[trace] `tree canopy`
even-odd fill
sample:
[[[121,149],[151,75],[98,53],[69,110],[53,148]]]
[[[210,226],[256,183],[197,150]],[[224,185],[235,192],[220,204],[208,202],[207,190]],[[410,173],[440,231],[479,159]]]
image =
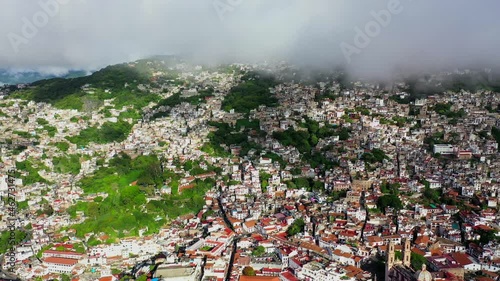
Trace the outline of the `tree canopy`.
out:
[[[252,255],[255,256],[262,256],[265,252],[265,247],[258,245],[260,246],[258,246],[252,251]]]
[[[412,252],[411,255],[411,266],[416,270],[420,270],[422,269],[422,265],[426,263],[426,261],[427,261],[425,257],[419,254]]]
[[[269,74],[251,72],[247,74],[242,78],[243,82],[231,89],[229,94],[225,98],[222,104],[222,108],[227,111],[234,109],[236,112],[247,113],[261,105],[272,107],[276,106],[278,101],[268,90],[276,85],[275,78]]]
[[[90,127],[80,131],[79,135],[70,137],[66,137],[70,142],[78,145],[83,146],[87,145],[91,142],[102,144],[114,142],[120,142],[126,139],[132,129],[133,125],[120,119],[117,123],[110,122],[106,122],[100,127]]]
[[[245,276],[256,276],[255,270],[251,266],[247,266],[242,270],[242,274]]]
[[[396,210],[400,210],[404,208],[400,199],[397,195],[392,194],[388,194],[383,196],[378,199],[377,204],[378,208],[383,212],[385,212],[386,207],[390,207],[395,209]]]
[[[287,231],[286,230],[288,236],[293,236],[304,231],[305,223],[303,219],[301,218],[299,218],[295,220],[294,221],[288,228]]]

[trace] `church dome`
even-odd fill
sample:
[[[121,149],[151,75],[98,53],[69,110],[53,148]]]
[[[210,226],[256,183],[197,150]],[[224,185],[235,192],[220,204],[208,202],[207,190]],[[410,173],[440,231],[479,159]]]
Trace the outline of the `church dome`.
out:
[[[422,267],[422,270],[418,271],[417,270],[416,277],[417,281],[432,281],[432,276],[430,272],[426,270],[426,268],[425,263]]]

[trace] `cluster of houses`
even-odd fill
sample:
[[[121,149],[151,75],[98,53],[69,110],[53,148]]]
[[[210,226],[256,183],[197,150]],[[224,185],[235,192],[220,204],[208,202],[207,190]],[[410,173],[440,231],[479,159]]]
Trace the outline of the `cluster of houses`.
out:
[[[135,274],[166,280],[333,280],[368,281],[379,279],[417,280],[423,273],[409,264],[408,253],[423,257],[428,270],[435,280],[446,281],[474,278],[479,281],[497,280],[500,267],[500,245],[497,240],[485,241],[484,237],[498,230],[498,193],[500,169],[498,158],[498,144],[491,135],[492,127],[500,127],[499,113],[487,111],[485,106],[500,103],[499,95],[488,91],[478,92],[443,93],[407,104],[392,99],[390,91],[372,84],[356,83],[353,89],[343,91],[338,83],[332,82],[311,86],[291,82],[283,83],[270,90],[279,100],[279,106],[271,108],[261,106],[251,111],[247,118],[259,120],[260,130],[266,133],[249,135],[248,140],[260,145],[264,151],[249,150],[248,155],[239,155],[241,146],[226,147],[231,157],[210,156],[200,150],[213,129],[207,121],[234,123],[245,115],[222,110],[221,105],[226,93],[239,79],[238,75],[196,70],[196,74],[188,72],[183,64],[177,66],[181,79],[194,80],[196,85],[186,90],[176,86],[164,86],[158,89],[141,84],[139,90],[169,95],[181,91],[184,96],[196,96],[198,88],[213,87],[214,95],[198,105],[183,103],[171,109],[168,117],[138,121],[128,138],[121,143],[93,144],[81,148],[71,144],[65,153],[51,144],[77,134],[84,128],[115,121],[127,107],[111,112],[111,118],[99,113],[89,118],[79,111],[56,109],[49,105],[30,102],[3,100],[1,127],[13,141],[23,141],[15,131],[27,132],[38,139],[18,154],[11,154],[9,146],[2,146],[2,171],[24,161],[48,167],[39,171],[40,176],[55,184],[40,183],[26,184],[17,179],[15,200],[28,206],[20,211],[16,226],[21,229],[30,228],[30,236],[16,248],[16,273],[24,280],[39,277],[49,280],[63,274],[71,275],[76,280],[118,280],[120,272],[139,267]],[[100,241],[107,241],[106,234],[97,229],[82,239],[77,238],[71,226],[87,219],[82,211],[73,220],[64,211],[78,200],[92,202],[97,195],[105,198],[107,194],[86,194],[77,185],[78,180],[99,168],[97,159],[104,156],[106,161],[122,151],[133,155],[154,153],[165,160],[164,167],[183,174],[178,191],[196,187],[191,183],[197,178],[212,178],[217,183],[205,196],[205,206],[199,213],[176,218],[154,235],[121,238],[119,242],[88,245],[89,238],[96,235]],[[342,139],[337,135],[319,140],[313,149],[337,165],[328,170],[308,163],[296,147],[284,145],[272,137],[273,133],[290,129],[301,130],[305,117],[318,122],[320,126],[332,125],[349,130],[349,138]],[[77,153],[85,156],[78,175],[60,174],[53,171],[52,158]],[[177,166],[175,162],[202,159],[222,172],[191,175]],[[379,208],[379,199],[388,193],[386,185],[395,186],[403,208]],[[450,111],[466,113],[457,122],[435,111],[435,105],[452,104]],[[287,183],[298,178],[306,178],[320,184],[322,191],[300,186],[292,190]],[[162,252],[162,263],[156,269],[138,264]],[[40,117],[56,128],[55,137],[48,137],[39,121]],[[370,162],[363,156],[376,150],[385,153],[382,161]],[[0,172],[0,195],[7,196],[7,172]],[[379,260],[386,261],[386,276],[376,275],[373,267]],[[168,196],[172,191],[167,181],[156,196]],[[266,157],[265,151],[281,156],[286,165]],[[48,203],[55,212],[49,214],[43,210]],[[7,229],[7,221],[2,217],[0,230]],[[289,229],[300,225],[300,231],[291,235]],[[427,198],[430,193],[439,195],[438,201]],[[398,90],[396,94],[403,98],[408,94]],[[153,81],[165,74],[155,72]],[[238,66],[244,71],[254,66]],[[65,236],[67,242],[56,243]],[[334,93],[325,98],[320,98],[326,93]],[[263,189],[263,174],[267,183]]]

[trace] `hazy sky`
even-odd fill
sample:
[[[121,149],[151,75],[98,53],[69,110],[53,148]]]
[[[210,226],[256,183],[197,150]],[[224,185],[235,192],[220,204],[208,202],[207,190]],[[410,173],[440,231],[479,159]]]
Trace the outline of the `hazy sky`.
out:
[[[225,0],[0,0],[0,68],[19,69],[40,69],[50,72],[63,72],[68,69],[96,69],[109,64],[133,60],[151,55],[184,53],[205,61],[214,62],[260,61],[267,59],[281,59],[317,66],[344,64],[356,72],[377,75],[391,72],[397,67],[424,69],[443,66],[452,67],[478,63],[500,65],[500,19],[497,15],[500,10],[500,0],[471,1],[467,0]],[[364,30],[368,27],[373,29],[368,44],[356,44],[357,29]],[[386,9],[391,18],[375,23],[373,14]]]

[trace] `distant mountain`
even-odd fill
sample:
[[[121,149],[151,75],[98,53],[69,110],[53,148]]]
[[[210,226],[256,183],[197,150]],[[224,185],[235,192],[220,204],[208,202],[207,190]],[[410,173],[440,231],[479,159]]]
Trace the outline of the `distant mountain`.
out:
[[[81,77],[89,74],[85,71],[77,70],[71,70],[66,74],[62,75],[46,74],[35,71],[15,72],[9,71],[4,69],[0,69],[0,84],[13,84],[11,85],[20,84],[25,84],[30,83],[41,80],[55,78],[59,77],[62,78],[70,78]]]

